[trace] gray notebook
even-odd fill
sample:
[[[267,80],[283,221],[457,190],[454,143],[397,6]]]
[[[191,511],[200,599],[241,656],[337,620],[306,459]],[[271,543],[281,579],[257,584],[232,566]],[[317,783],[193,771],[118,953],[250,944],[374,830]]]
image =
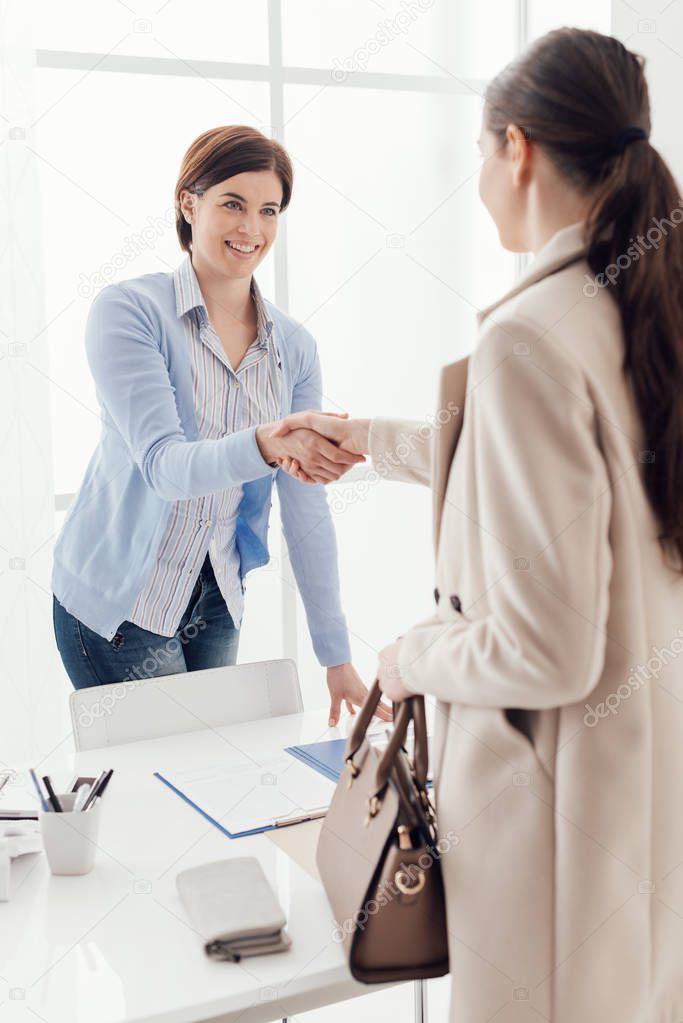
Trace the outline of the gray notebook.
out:
[[[179,894],[194,928],[204,940],[206,953],[213,959],[237,962],[243,957],[285,951],[291,946],[291,939],[285,929],[286,919],[273,890],[258,860],[253,857],[238,857],[212,862],[187,869],[177,874],[176,883]]]

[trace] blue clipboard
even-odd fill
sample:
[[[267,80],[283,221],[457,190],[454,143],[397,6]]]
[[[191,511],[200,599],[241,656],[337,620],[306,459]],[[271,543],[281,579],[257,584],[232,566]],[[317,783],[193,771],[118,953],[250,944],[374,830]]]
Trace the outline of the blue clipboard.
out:
[[[333,782],[338,782],[344,768],[344,754],[347,742],[346,738],[342,738],[286,747],[287,752],[320,773]],[[427,786],[431,787],[433,779],[428,779]]]

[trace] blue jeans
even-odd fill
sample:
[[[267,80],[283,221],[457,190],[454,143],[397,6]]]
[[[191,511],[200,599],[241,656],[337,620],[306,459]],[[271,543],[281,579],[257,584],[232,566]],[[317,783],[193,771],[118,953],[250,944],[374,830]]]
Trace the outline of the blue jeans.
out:
[[[140,678],[146,678],[236,664],[239,636],[217,583],[208,554],[174,637],[168,637],[153,633],[127,621],[120,624],[113,638],[108,640],[93,631],[65,609],[53,594],[53,619],[56,642],[65,668],[75,689]]]

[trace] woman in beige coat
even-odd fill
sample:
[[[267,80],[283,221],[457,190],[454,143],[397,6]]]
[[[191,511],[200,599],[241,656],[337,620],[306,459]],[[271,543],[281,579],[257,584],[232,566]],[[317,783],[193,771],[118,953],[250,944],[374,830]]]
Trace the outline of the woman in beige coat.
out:
[[[672,175],[649,141],[650,119],[642,62],[613,38],[566,28],[541,39],[488,86],[480,144],[485,158],[479,188],[507,250],[533,251],[536,257],[514,289],[479,315],[480,335],[473,356],[444,370],[436,427],[391,419],[345,421],[307,415],[290,418],[288,426],[312,426],[358,453],[369,452],[380,476],[432,484],[438,547],[434,612],[380,654],[382,691],[395,701],[417,692],[437,697],[434,771],[439,830],[459,837],[443,860],[453,987],[451,1020],[458,1023],[679,1023],[683,1018],[683,323],[683,211]]]

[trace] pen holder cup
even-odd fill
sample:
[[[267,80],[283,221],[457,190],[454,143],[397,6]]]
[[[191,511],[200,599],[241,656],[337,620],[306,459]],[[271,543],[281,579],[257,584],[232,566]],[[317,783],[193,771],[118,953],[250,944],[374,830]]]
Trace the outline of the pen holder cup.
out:
[[[43,811],[41,808],[38,812],[44,847],[51,873],[55,875],[80,875],[88,873],[94,865],[98,837],[101,798],[97,798],[87,810],[73,812],[72,808],[77,793],[65,793],[57,796],[65,812]]]

